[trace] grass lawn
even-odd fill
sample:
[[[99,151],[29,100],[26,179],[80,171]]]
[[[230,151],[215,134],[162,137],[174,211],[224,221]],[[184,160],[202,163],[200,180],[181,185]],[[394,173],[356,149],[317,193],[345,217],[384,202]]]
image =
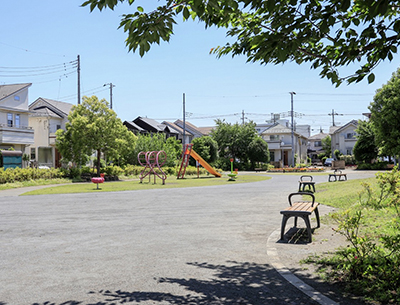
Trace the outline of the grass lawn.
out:
[[[359,194],[363,189],[361,182],[362,183],[369,183],[374,186],[376,186],[376,177],[371,177],[373,178],[350,180],[344,181],[332,182],[318,183],[317,190],[315,194],[316,201],[322,204],[338,208],[344,209],[348,208],[355,203],[358,202]]]
[[[67,185],[53,186],[37,190],[24,193],[23,195],[61,194],[68,193],[108,192],[121,191],[141,190],[163,188],[201,187],[219,185],[229,185],[237,183],[245,183],[261,181],[271,179],[271,178],[264,175],[242,174],[238,174],[236,181],[228,181],[228,177],[226,176],[218,178],[212,176],[188,177],[184,179],[176,179],[176,176],[168,177],[164,185],[162,185],[162,181],[157,178],[155,185],[152,177],[150,183],[147,177],[141,184],[139,179],[135,179],[127,181],[106,182],[100,185],[98,190],[96,184],[90,183],[72,183]]]
[[[363,189],[362,183],[369,183],[375,192],[378,190],[376,177],[364,179],[351,180],[333,183],[326,182],[318,184],[317,192],[315,193],[316,201],[322,204],[338,208],[340,212],[349,209],[354,211],[360,208],[356,206],[360,203],[360,195]],[[395,217],[395,211],[391,208],[377,210],[369,209],[363,209],[363,225],[360,230],[361,233],[378,238],[382,233],[389,234],[394,233],[390,222],[393,217]],[[363,201],[366,197],[364,193],[361,198]]]

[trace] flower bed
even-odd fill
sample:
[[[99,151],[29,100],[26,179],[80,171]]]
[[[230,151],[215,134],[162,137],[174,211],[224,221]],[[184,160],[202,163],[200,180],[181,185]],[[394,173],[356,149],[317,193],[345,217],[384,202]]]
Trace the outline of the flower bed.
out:
[[[302,168],[296,168],[287,167],[283,168],[277,168],[269,169],[268,172],[282,173],[299,172],[321,172],[325,170],[326,169],[322,167]]]

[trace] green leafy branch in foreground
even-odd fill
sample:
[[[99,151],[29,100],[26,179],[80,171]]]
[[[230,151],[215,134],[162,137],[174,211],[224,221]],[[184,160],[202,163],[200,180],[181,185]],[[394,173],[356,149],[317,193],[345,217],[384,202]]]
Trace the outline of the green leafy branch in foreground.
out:
[[[162,0],[152,3],[145,3],[146,9],[136,5],[137,0],[85,0],[82,5],[89,7],[90,11],[108,9],[113,10],[118,4],[125,3],[130,6],[136,7],[136,11],[123,15],[119,26],[127,33],[126,44],[130,52],[138,50],[141,57],[148,52],[153,44],[158,44],[162,41],[169,42],[179,19],[187,20],[192,19],[203,23],[206,28],[214,26],[226,30],[229,41],[223,45],[213,48],[210,52],[220,57],[224,55],[245,56],[248,62],[257,62],[261,64],[279,64],[287,62],[308,63],[312,69],[319,70],[321,78],[327,78],[337,86],[345,82],[350,83],[359,82],[366,78],[369,84],[375,80],[374,69],[384,60],[392,61],[400,43],[400,7],[396,0],[382,0],[378,1],[366,0],[332,0],[326,1],[304,0],[271,0],[265,1],[253,0]],[[338,71],[346,67],[352,68],[350,75],[344,76]]]
[[[369,183],[363,183],[363,190],[359,195],[358,202],[342,212],[332,215],[339,225],[335,231],[346,237],[350,244],[348,247],[339,249],[332,258],[321,261],[333,265],[331,276],[335,280],[346,283],[349,290],[353,293],[365,296],[369,299],[386,303],[400,303],[400,212],[400,173],[397,167],[390,172],[378,173],[376,177],[378,190],[374,190]],[[378,225],[375,218],[378,212],[384,212],[385,216]],[[375,230],[371,229],[372,225],[376,226]]]

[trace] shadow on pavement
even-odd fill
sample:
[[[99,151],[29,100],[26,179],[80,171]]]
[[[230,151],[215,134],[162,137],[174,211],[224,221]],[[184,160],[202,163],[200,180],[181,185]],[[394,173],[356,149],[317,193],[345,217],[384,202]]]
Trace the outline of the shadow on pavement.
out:
[[[42,303],[34,303],[31,305],[103,305],[126,304],[134,304],[144,302],[148,304],[154,304],[158,303],[167,304],[175,304],[208,305],[212,304],[231,305],[243,304],[262,305],[300,304],[314,305],[319,304],[302,293],[291,285],[285,280],[269,265],[250,263],[246,262],[242,263],[229,261],[225,264],[217,265],[206,263],[187,263],[197,268],[205,268],[214,272],[213,276],[209,279],[183,278],[161,278],[155,279],[157,283],[164,284],[178,285],[185,290],[183,294],[175,294],[168,291],[164,292],[108,290],[92,291],[87,293],[97,300],[94,302],[86,302],[70,300],[60,303],[56,303],[49,301]],[[171,291],[176,291],[176,287],[172,287]],[[0,302],[0,305],[7,305],[5,304]]]
[[[205,280],[204,279],[164,278],[158,278],[159,283],[177,284],[186,290],[188,294],[184,295],[179,295],[168,293],[135,291],[131,292],[123,291],[100,291],[107,299],[110,303],[99,303],[95,305],[108,305],[114,302],[121,303],[152,301],[153,302],[166,302],[169,304],[222,304],[226,305],[241,304],[317,304],[285,281],[271,266],[252,263],[227,262],[227,265],[216,265],[205,263],[187,263],[190,265],[200,268],[210,269],[214,271],[214,278]]]

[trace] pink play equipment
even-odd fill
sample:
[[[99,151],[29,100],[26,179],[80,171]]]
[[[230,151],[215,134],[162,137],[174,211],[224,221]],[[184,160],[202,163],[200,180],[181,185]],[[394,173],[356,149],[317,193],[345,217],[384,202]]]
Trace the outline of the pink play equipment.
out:
[[[192,157],[202,166],[210,173],[216,177],[220,177],[223,176],[212,167],[199,155],[191,148],[193,148],[193,144],[186,144],[184,147],[182,155],[182,160],[180,168],[178,173],[177,178],[184,178],[184,175],[189,162],[190,156]]]
[[[163,172],[161,168],[165,163],[167,159],[167,155],[166,155],[165,151],[149,151],[145,152],[140,152],[138,155],[138,161],[140,165],[145,166],[139,176],[141,184],[143,180],[146,176],[149,176],[149,183],[151,174],[153,174],[154,178],[154,185],[156,182],[156,176],[160,178],[164,182],[162,183],[164,186],[167,175]]]
[[[104,183],[104,174],[102,173],[101,172],[100,177],[92,177],[91,179],[92,183],[96,183],[97,185],[97,189],[99,189],[99,183]]]

